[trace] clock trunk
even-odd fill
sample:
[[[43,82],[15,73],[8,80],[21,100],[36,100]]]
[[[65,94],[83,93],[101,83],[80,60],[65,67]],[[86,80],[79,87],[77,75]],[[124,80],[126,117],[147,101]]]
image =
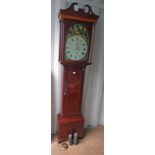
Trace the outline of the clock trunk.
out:
[[[85,67],[81,66],[75,66],[77,67],[69,66],[62,66],[62,88],[61,111],[58,116],[58,126],[59,138],[59,142],[63,142],[62,141],[67,139],[69,133],[74,134],[72,133],[76,132],[78,133],[80,138],[82,138],[84,133],[84,120],[81,114],[82,95],[83,93],[83,83],[84,79]]]
[[[61,114],[62,112],[63,116],[72,115],[80,115],[82,98],[83,85],[84,75],[85,68],[83,67],[78,67],[66,66],[62,66],[62,85],[62,105]]]

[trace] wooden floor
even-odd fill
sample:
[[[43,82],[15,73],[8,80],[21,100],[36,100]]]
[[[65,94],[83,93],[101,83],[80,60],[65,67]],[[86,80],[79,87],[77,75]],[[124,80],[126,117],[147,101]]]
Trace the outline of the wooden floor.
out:
[[[104,143],[104,128],[100,126],[100,127],[86,129],[85,133],[85,137],[83,139],[79,140],[79,144],[78,145],[67,145],[69,146],[68,149],[64,150],[61,148],[61,144],[58,144],[57,137],[58,136],[54,136],[52,139],[52,145],[51,149],[52,155],[103,155],[104,153],[104,147],[103,149]],[[68,144],[68,142],[66,143]]]

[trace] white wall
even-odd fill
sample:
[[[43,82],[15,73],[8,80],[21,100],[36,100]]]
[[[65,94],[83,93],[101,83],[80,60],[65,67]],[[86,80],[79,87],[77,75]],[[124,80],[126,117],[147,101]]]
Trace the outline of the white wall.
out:
[[[100,111],[99,120],[98,121],[99,125],[104,125],[104,92],[103,92],[102,96],[102,100],[101,98],[102,102],[101,104]]]
[[[99,13],[100,17],[96,26],[95,37],[94,41],[93,56],[93,63],[92,65],[87,67],[86,73],[84,90],[83,105],[83,112],[86,122],[86,124],[84,125],[96,126],[98,125],[99,115],[102,102],[103,87],[104,81],[103,82],[104,76],[104,60],[103,62],[104,57],[104,53],[103,36],[103,30],[104,32],[103,25],[103,11]],[[103,116],[104,115],[100,116],[103,117]]]
[[[101,110],[101,108],[103,109],[103,81],[104,77],[103,72],[104,74],[103,68],[104,60],[103,62],[104,57],[103,48],[104,50],[103,41],[103,3],[99,2],[92,2],[94,1],[88,3],[88,0],[86,1],[79,1],[83,4],[88,4],[92,6],[95,13],[99,15],[100,15],[100,17],[96,26],[96,30],[94,42],[93,57],[93,63],[92,65],[87,67],[85,75],[85,80],[83,93],[82,110],[83,115],[85,119],[85,127],[88,126],[97,126],[98,124],[102,124],[103,126],[103,110]],[[56,1],[52,1],[52,17],[53,21],[52,22],[52,40],[53,44],[52,51],[52,83],[51,81],[52,87],[52,99],[51,97],[52,107],[51,111],[52,119],[52,133],[55,133],[57,129],[57,117],[56,117],[60,110],[60,64],[58,63],[59,45],[59,29],[58,12],[60,8],[66,8],[70,4],[69,1],[62,1],[58,0]],[[100,5],[101,9],[98,8]]]

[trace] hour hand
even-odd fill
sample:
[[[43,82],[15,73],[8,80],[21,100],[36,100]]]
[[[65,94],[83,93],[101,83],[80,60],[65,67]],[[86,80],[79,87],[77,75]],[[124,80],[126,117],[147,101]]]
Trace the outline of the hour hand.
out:
[[[78,52],[76,51],[75,53],[79,56],[80,56]]]

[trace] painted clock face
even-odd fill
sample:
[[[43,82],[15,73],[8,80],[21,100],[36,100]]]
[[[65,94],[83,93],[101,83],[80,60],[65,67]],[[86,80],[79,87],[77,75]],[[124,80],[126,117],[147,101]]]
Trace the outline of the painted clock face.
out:
[[[68,39],[66,43],[66,47],[65,52],[67,57],[72,60],[80,60],[82,59],[86,56],[87,52],[87,43],[84,38],[80,37],[82,36],[75,35],[69,38]]]
[[[88,55],[87,50],[88,52],[88,34],[87,30],[85,26],[80,24],[76,24],[72,26],[69,29],[66,40],[65,49],[65,59],[70,60],[76,61],[81,60],[86,60]]]

